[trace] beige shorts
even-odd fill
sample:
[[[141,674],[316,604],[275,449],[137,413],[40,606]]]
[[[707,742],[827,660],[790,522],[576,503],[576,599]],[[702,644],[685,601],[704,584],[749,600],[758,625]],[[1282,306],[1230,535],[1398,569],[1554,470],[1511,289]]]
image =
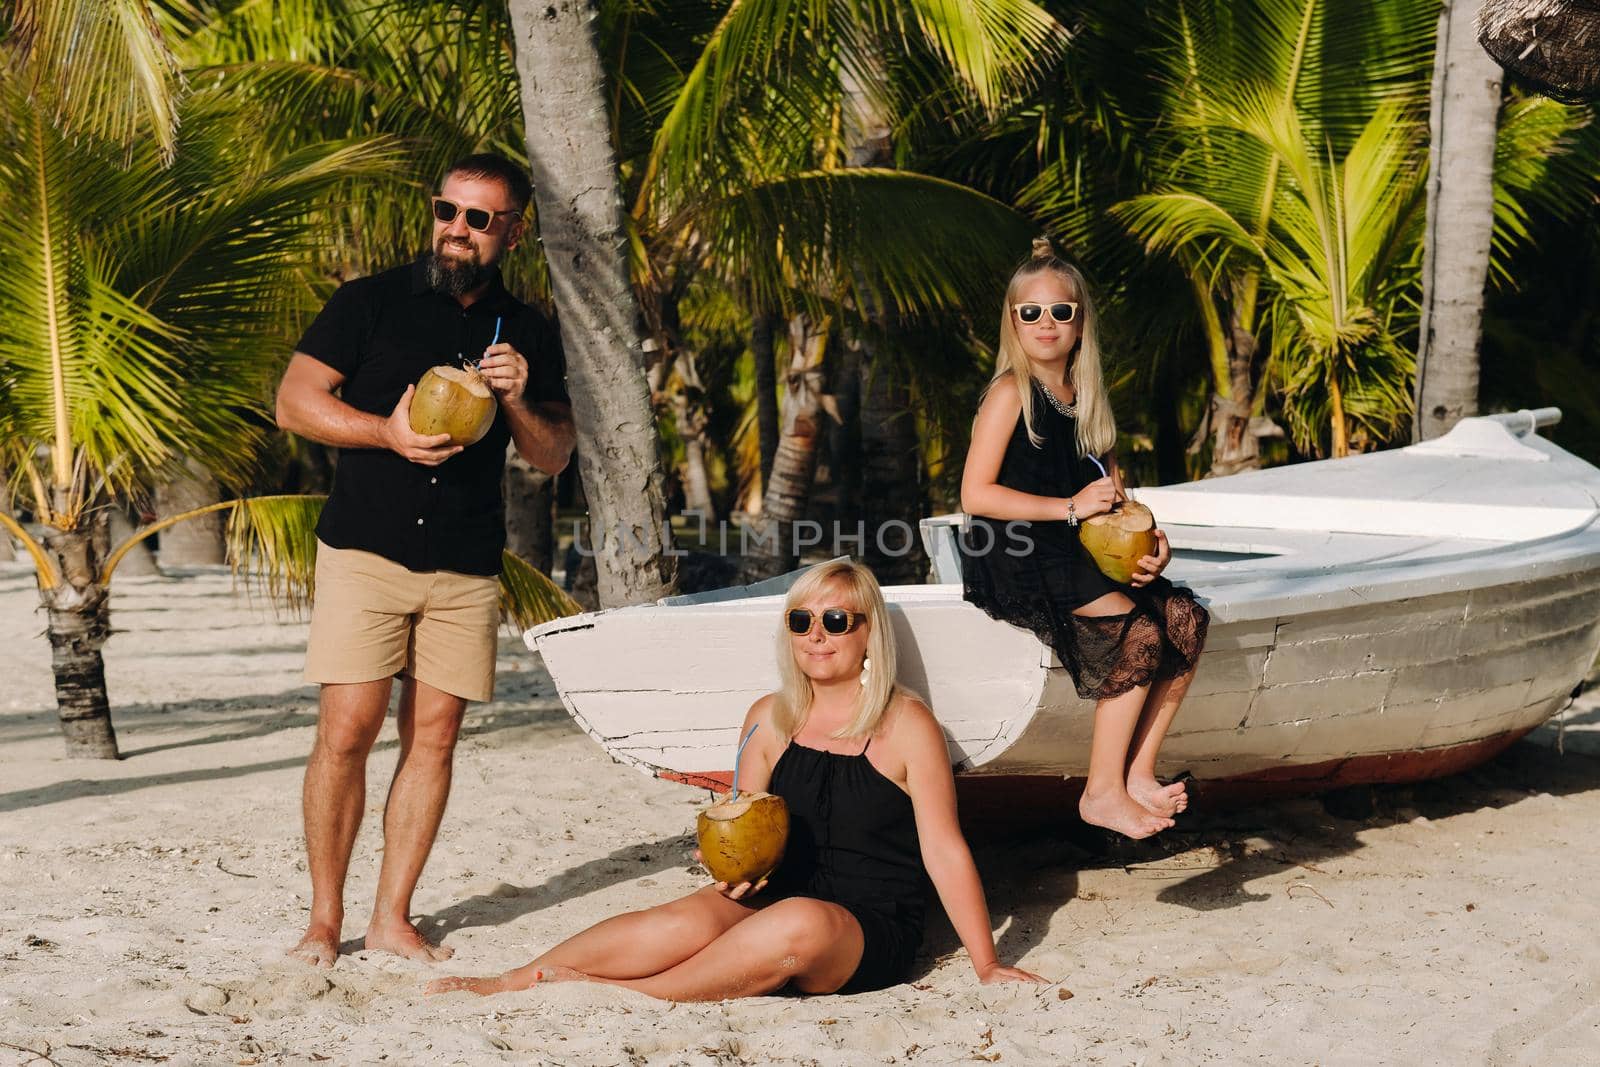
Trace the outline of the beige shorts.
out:
[[[489,701],[493,693],[499,612],[499,579],[444,571],[417,573],[372,552],[333,548],[318,540],[314,599],[305,672],[306,681],[322,684],[366,682],[403,674],[447,693],[473,701]]]

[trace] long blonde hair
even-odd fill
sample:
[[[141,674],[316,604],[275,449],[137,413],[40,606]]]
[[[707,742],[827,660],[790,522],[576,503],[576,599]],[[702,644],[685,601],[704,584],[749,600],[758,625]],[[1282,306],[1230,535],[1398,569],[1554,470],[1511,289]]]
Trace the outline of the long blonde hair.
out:
[[[994,376],[988,388],[1010,375],[1020,395],[1022,417],[1030,442],[1039,447],[1044,439],[1033,428],[1032,370],[1014,323],[1012,307],[1025,280],[1042,273],[1052,272],[1068,283],[1079,306],[1079,343],[1070,357],[1069,375],[1075,393],[1077,446],[1081,455],[1099,457],[1115,448],[1117,434],[1114,415],[1104,383],[1097,330],[1097,315],[1087,284],[1079,268],[1057,255],[1047,237],[1035,239],[1031,257],[1017,268],[1008,285],[1002,307],[998,347]]]
[[[813,567],[791,587],[786,597],[777,637],[777,656],[781,682],[773,713],[773,723],[786,738],[792,738],[805,722],[815,697],[810,678],[801,670],[796,658],[786,620],[788,611],[804,603],[831,582],[844,587],[846,599],[855,603],[838,605],[867,615],[867,653],[871,665],[849,721],[831,736],[836,738],[867,737],[876,731],[896,692],[896,651],[888,610],[875,577],[865,566],[852,560],[833,560]]]

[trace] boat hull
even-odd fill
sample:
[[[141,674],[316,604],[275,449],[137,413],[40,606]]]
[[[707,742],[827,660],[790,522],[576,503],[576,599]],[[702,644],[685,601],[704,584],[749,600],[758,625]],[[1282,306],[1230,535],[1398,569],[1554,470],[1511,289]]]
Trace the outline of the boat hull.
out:
[[[1600,647],[1600,470],[1532,435],[1517,439],[1495,419],[1464,420],[1452,438],[1389,453],[1328,461],[1146,492],[1175,549],[1169,577],[1190,587],[1211,612],[1211,629],[1194,678],[1162,752],[1159,774],[1191,774],[1220,794],[1255,783],[1285,792],[1448,774],[1487,757],[1559,711],[1589,673]],[[779,627],[782,593],[747,588],[558,620],[528,632],[576,721],[616,758],[650,773],[716,788],[732,771],[739,726],[752,702],[777,687],[776,659],[789,653]],[[952,764],[964,779],[1044,780],[1085,775],[1095,713],[1047,646],[1024,630],[990,618],[961,598],[956,516],[924,520],[924,537],[942,585],[888,587],[883,591],[896,632],[900,683],[927,699],[945,728]],[[1275,516],[1278,527],[1249,526]]]

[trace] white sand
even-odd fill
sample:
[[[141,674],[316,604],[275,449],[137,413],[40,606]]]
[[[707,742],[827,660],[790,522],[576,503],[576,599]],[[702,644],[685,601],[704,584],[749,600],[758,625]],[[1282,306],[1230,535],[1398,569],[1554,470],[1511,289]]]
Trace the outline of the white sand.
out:
[[[689,865],[691,816],[706,794],[616,765],[570,723],[536,659],[507,639],[498,701],[468,713],[450,811],[415,902],[427,928],[458,951],[440,968],[357,952],[323,973],[281,960],[303,925],[309,889],[300,847],[299,787],[314,724],[315,692],[298,681],[305,627],[232,594],[225,575],[119,581],[106,670],[124,761],[84,762],[63,759],[42,620],[25,570],[0,566],[0,1063],[90,1064],[420,1063],[701,1064],[1017,1063],[1581,1063],[1600,1057],[1600,954],[1592,930],[1600,865],[1600,748],[1594,704],[1573,709],[1561,757],[1549,727],[1483,769],[1440,782],[1380,790],[1370,819],[1339,820],[1313,799],[1191,820],[1158,844],[1096,860],[1054,835],[979,848],[1003,958],[1060,980],[1059,988],[979,987],[942,916],[931,923],[917,984],[859,997],[773,997],[714,1005],[668,1005],[610,988],[574,984],[491,998],[420,996],[421,983],[436,973],[495,973],[606,914],[668,900],[702,884]],[[375,882],[378,815],[395,756],[391,726],[370,763],[367,822],[351,868],[346,938],[359,937]]]

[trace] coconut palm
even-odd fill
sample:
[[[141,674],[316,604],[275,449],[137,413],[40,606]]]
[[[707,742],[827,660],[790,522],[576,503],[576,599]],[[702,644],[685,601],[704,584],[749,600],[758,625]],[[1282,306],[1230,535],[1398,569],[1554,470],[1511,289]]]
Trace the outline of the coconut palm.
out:
[[[27,549],[35,565],[54,655],[57,694],[69,755],[116,756],[100,649],[108,635],[108,588],[118,564],[136,543],[185,516],[175,516],[137,534],[102,558],[94,533],[114,495],[141,494],[175,473],[189,456],[235,489],[249,483],[270,425],[266,402],[310,293],[303,270],[326,231],[315,209],[337,184],[354,175],[376,180],[397,161],[393,144],[382,140],[323,143],[281,153],[269,144],[260,110],[219,82],[185,95],[173,113],[183,121],[169,149],[157,136],[117,146],[92,130],[50,123],[64,71],[33,81],[11,80],[0,89],[0,184],[14,203],[28,205],[0,242],[9,265],[0,283],[0,463],[10,473],[44,533],[36,538],[6,515],[0,521]],[[311,530],[319,503],[315,498],[267,498],[220,503],[197,513],[230,510],[236,565],[263,575],[268,587],[293,598],[309,578]],[[544,592],[543,607],[550,611],[558,599]],[[514,573],[526,593],[531,578]]]
[[[1430,176],[1427,189],[1427,217],[1422,270],[1421,321],[1416,362],[1414,440],[1440,436],[1462,417],[1478,411],[1479,345],[1494,222],[1494,168],[1497,118],[1501,107],[1501,70],[1479,45],[1472,15],[1479,7],[1477,0],[1445,0],[1439,21],[1431,101]]]
[[[1423,134],[1414,115],[1409,121],[1397,103],[1379,106],[1342,161],[1309,141],[1296,109],[1281,98],[1263,93],[1213,108],[1206,129],[1243,134],[1280,163],[1284,177],[1271,208],[1272,224],[1261,236],[1219,204],[1187,191],[1152,193],[1126,201],[1117,213],[1152,250],[1168,252],[1185,247],[1203,247],[1218,271],[1252,269],[1263,277],[1270,348],[1266,374],[1282,391],[1293,437],[1302,451],[1340,456],[1350,453],[1352,429],[1366,442],[1389,440],[1404,425],[1408,414],[1404,390],[1411,362],[1399,339],[1410,328],[1403,299],[1411,279],[1401,268],[1413,252],[1420,215],[1423,167],[1418,150]]]

